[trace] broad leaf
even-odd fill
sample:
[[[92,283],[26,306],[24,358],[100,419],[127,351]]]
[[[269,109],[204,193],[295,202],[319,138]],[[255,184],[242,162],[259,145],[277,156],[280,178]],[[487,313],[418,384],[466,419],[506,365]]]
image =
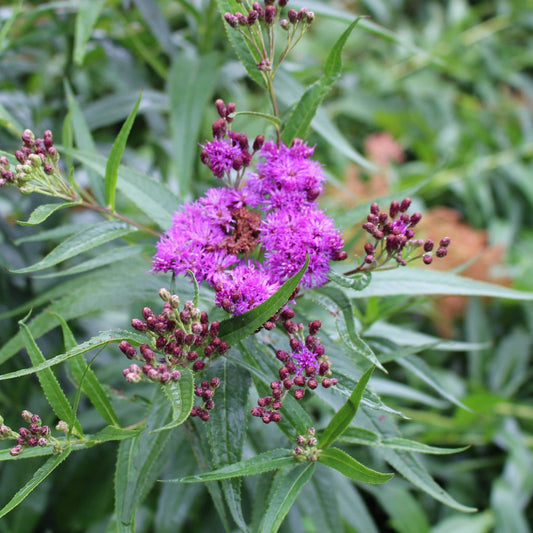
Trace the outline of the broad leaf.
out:
[[[319,448],[325,449],[335,442],[344,432],[348,428],[356,414],[364,391],[373,372],[374,369],[373,365],[362,375],[349,399],[333,417],[326,428],[323,431],[319,440]]]
[[[376,471],[365,466],[343,451],[337,448],[330,448],[322,450],[317,461],[327,466],[337,470],[347,477],[358,481],[376,484],[385,482],[391,479],[394,474],[382,473]]]

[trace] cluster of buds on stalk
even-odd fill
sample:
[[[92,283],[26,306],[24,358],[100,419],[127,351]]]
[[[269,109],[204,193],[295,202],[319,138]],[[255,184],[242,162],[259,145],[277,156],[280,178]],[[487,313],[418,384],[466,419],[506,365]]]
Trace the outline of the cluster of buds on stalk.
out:
[[[325,350],[317,334],[322,324],[319,320],[311,321],[308,325],[308,336],[304,334],[304,324],[293,322],[294,312],[290,307],[281,312],[280,319],[283,326],[289,335],[290,353],[279,349],[276,353],[276,358],[284,364],[279,370],[279,380],[274,381],[270,384],[271,394],[257,399],[258,406],[251,409],[251,414],[261,418],[264,423],[278,422],[283,418],[280,412],[284,400],[290,392],[296,400],[301,400],[305,395],[306,389],[313,390],[317,388],[320,383],[325,389],[337,384],[338,380],[331,377],[330,360],[325,354]]]
[[[62,176],[58,165],[59,154],[53,143],[53,139],[51,130],[45,130],[42,138],[36,138],[32,131],[26,129],[23,134],[21,148],[14,154],[19,163],[12,170],[8,159],[4,156],[0,157],[0,186],[11,184],[19,188],[21,193],[26,194],[35,192],[46,195],[65,199],[71,201],[77,200],[77,195],[70,185]]]
[[[202,381],[200,386],[196,386],[194,390],[195,395],[203,400],[203,406],[194,406],[191,411],[190,416],[194,417],[196,416],[204,421],[208,421],[210,417],[209,411],[215,406],[213,399],[214,393],[220,384],[220,379],[217,377],[213,377],[210,381],[206,380]]]
[[[202,163],[209,167],[215,177],[222,180],[228,186],[238,189],[245,172],[256,152],[261,149],[265,141],[264,136],[258,135],[254,140],[251,153],[247,134],[231,131],[231,125],[236,108],[235,104],[231,102],[226,105],[222,99],[217,99],[215,103],[220,118],[212,123],[213,141],[207,141],[202,145],[201,158]],[[236,173],[234,183],[232,179],[233,170]]]
[[[395,201],[391,202],[388,212],[382,211],[377,203],[373,203],[370,208],[370,213],[362,227],[373,239],[364,245],[366,254],[361,264],[356,270],[360,272],[381,269],[391,260],[395,261],[396,265],[404,266],[408,263],[421,258],[424,264],[429,265],[433,260],[432,253],[435,247],[434,241],[427,239],[415,239],[415,228],[422,218],[421,214],[417,212],[410,215],[406,213],[411,203],[411,198],[405,198],[401,202]],[[451,242],[450,237],[443,237],[435,254],[439,258],[446,257],[447,249]]]
[[[263,5],[256,1],[249,7],[243,3],[243,12],[225,13],[224,17],[229,26],[240,32],[244,37],[256,61],[258,69],[264,72],[275,71],[286,56],[296,45],[314,20],[314,13],[304,7],[299,10],[289,9],[283,19],[281,15],[283,8],[288,4],[288,0],[264,0]],[[287,40],[285,47],[275,63],[275,28],[279,25],[286,32]]]
[[[320,450],[317,446],[318,442],[315,436],[315,428],[309,427],[305,435],[300,435],[296,438],[297,446],[293,449],[292,454],[298,462],[303,462],[308,461],[317,462]]]
[[[40,416],[32,413],[27,410],[23,410],[21,416],[28,425],[27,427],[20,427],[17,432],[5,425],[2,418],[0,416],[0,440],[8,439],[15,440],[16,444],[10,451],[10,456],[19,456],[26,448],[50,446],[54,446],[54,451],[58,453],[61,452],[60,442],[51,435],[50,427],[42,424]],[[64,422],[60,421],[56,429],[64,430],[64,427],[68,432],[68,425]]]
[[[142,362],[142,367],[135,363],[124,369],[123,374],[129,382],[149,381],[163,384],[181,379],[180,369],[189,368],[194,372],[201,372],[212,358],[225,353],[230,346],[218,336],[219,322],[214,321],[209,324],[208,314],[196,308],[192,302],[187,301],[181,311],[179,296],[170,294],[167,289],[161,289],[158,294],[164,303],[162,313],[157,316],[148,306],[143,309],[143,320],[136,318],[132,319],[132,327],[148,336],[149,342],[139,345],[139,353],[128,341],[122,341],[119,345],[120,350],[129,358]]]

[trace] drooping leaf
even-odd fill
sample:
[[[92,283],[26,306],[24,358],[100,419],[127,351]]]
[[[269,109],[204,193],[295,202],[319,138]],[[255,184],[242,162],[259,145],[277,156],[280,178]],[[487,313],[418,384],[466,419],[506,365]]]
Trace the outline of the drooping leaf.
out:
[[[73,428],[75,435],[83,435],[83,431],[77,418],[57,379],[50,368],[46,367],[39,371],[37,375],[44,393],[51,407],[58,418],[68,423],[69,427]],[[20,329],[25,346],[33,366],[34,367],[48,363],[37,345],[28,327],[23,321],[19,321]]]
[[[362,375],[349,399],[333,417],[322,433],[319,440],[319,447],[323,449],[327,448],[337,440],[349,426],[356,414],[364,391],[373,372],[374,367],[372,366]]]
[[[194,378],[191,371],[187,368],[180,369],[181,376],[180,380],[167,383],[161,387],[164,394],[167,398],[172,408],[172,414],[171,421],[164,426],[155,429],[152,431],[165,431],[180,425],[188,418],[194,404]]]
[[[99,334],[89,340],[62,354],[46,360],[31,367],[22,369],[1,375],[0,380],[12,379],[18,377],[35,373],[51,367],[72,358],[113,342],[119,342],[123,340],[139,344],[147,340],[144,336],[131,332],[120,330],[110,330]]]
[[[377,484],[386,482],[392,478],[394,474],[382,473],[376,471],[365,466],[356,460],[341,449],[333,447],[321,451],[318,460],[321,463],[337,470],[347,477],[361,482]]]
[[[63,241],[43,259],[31,266],[11,271],[14,273],[29,273],[45,269],[106,243],[134,232],[137,229],[121,221],[105,221],[90,226]]]
[[[371,272],[363,272],[359,273],[349,276],[342,275],[330,269],[329,276],[330,280],[334,282],[342,287],[347,288],[351,288],[357,290],[361,290],[365,288],[370,284],[371,280]]]
[[[106,205],[110,206],[111,210],[115,211],[115,198],[119,167],[126,144],[132,127],[141,103],[142,97],[142,91],[134,106],[120,130],[112,146],[107,162],[105,172],[104,184],[106,195]]]
[[[120,426],[119,420],[104,388],[89,365],[86,362],[82,354],[76,356],[68,359],[71,371],[78,382],[81,386],[82,391],[86,394],[92,404],[97,410],[108,424],[112,426]],[[55,313],[55,315],[59,321],[61,326],[66,351],[75,350],[77,343],[73,334],[67,323],[62,316]]]
[[[253,333],[259,328],[283,307],[287,302],[293,293],[307,269],[309,261],[309,257],[307,257],[305,263],[299,271],[282,285],[278,291],[256,307],[238,316],[225,320],[220,323],[219,336],[231,346],[233,346]]]
[[[28,483],[17,492],[14,496],[0,511],[0,519],[3,517],[17,506],[51,474],[63,461],[67,459],[71,451],[67,449],[60,454],[55,455],[47,460],[34,474]]]

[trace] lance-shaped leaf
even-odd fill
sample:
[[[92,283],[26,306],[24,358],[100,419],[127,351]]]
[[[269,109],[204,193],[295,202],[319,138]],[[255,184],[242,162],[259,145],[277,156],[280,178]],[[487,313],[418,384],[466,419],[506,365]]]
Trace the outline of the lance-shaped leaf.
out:
[[[111,330],[103,332],[87,341],[64,353],[49,359],[43,361],[31,367],[0,375],[0,381],[34,373],[58,364],[72,358],[113,342],[119,342],[123,340],[138,344],[145,342],[146,337],[135,333],[121,330]]]
[[[135,231],[137,229],[123,222],[115,221],[105,221],[87,227],[61,243],[45,257],[34,265],[11,271],[14,273],[30,273],[45,269],[120,237],[122,237]]]
[[[169,423],[159,428],[154,429],[153,432],[164,431],[179,426],[188,418],[194,404],[194,378],[192,372],[187,368],[180,369],[181,376],[180,380],[171,382],[161,386],[163,392],[169,401],[172,409],[172,418]]]
[[[178,483],[191,483],[213,481],[251,475],[255,475],[283,468],[295,462],[294,458],[291,454],[291,450],[285,449],[279,449],[262,453],[251,458],[228,465],[209,472],[191,476],[162,481]]]
[[[67,422],[77,435],[83,435],[82,429],[76,416],[57,379],[50,368],[45,368],[38,373],[38,378],[44,393],[48,401],[54,412],[60,420]],[[36,343],[27,325],[21,320],[19,324],[21,330],[22,338],[31,361],[34,367],[47,361]]]
[[[86,46],[96,22],[105,3],[105,0],[82,0],[77,14],[75,26],[75,38],[73,58],[76,65],[80,66],[83,62],[85,56]]]
[[[256,307],[247,312],[221,322],[219,332],[220,337],[231,346],[236,344],[253,333],[281,309],[287,302],[293,293],[307,269],[309,262],[308,255],[302,268],[295,275],[285,282],[277,292]]]
[[[359,462],[342,450],[334,447],[321,451],[318,460],[321,463],[337,470],[347,477],[358,481],[376,484],[385,482],[391,479],[395,475],[391,473],[381,473],[367,467]]]
[[[118,418],[108,397],[104,388],[90,367],[86,362],[82,354],[78,355],[69,359],[68,362],[74,376],[82,390],[87,396],[92,404],[98,411],[108,424],[119,426],[120,424]],[[61,315],[53,313],[59,321],[62,331],[66,351],[76,349],[77,343],[72,332],[67,323]]]
[[[351,276],[347,276],[343,275],[332,270],[328,273],[330,280],[334,282],[342,287],[348,288],[352,288],[356,290],[361,290],[367,287],[370,283],[372,274],[369,272],[360,272],[355,274]]]
[[[315,468],[315,464],[310,463],[288,467],[278,472],[276,475],[267,498],[267,503],[268,507],[259,527],[258,533],[276,533],[281,525],[285,517],[294,503],[304,485],[311,479]]]
[[[111,207],[112,212],[115,210],[115,198],[119,167],[125,147],[142,99],[142,92],[138,98],[135,105],[128,116],[121,129],[112,146],[106,165],[104,182],[106,197],[106,204]]]
[[[342,65],[341,54],[346,41],[360,19],[356,18],[343,33],[332,48],[326,62],[325,71],[324,76],[307,89],[286,120],[282,135],[282,141],[288,145],[296,137],[304,138],[318,108],[326,95],[340,76]]]
[[[348,400],[333,417],[328,425],[323,431],[319,441],[319,448],[325,449],[335,442],[344,432],[349,426],[356,414],[364,391],[375,367],[372,366],[362,375],[355,388]]]
[[[41,223],[54,213],[59,210],[65,208],[74,206],[79,204],[76,202],[65,202],[61,203],[57,203],[43,204],[38,206],[31,214],[27,221],[18,221],[19,224],[24,226],[31,225],[36,225]]]
[[[0,511],[0,519],[16,507],[51,474],[70,454],[70,450],[67,450],[48,459],[34,474],[28,483],[18,491],[15,495]]]
[[[135,438],[122,442],[119,447],[115,476],[115,499],[117,518],[122,527],[129,527],[134,529],[136,511],[154,484],[163,466],[167,460],[165,450],[172,433],[171,431],[152,431],[168,423],[171,413],[169,401],[158,386],[155,392],[154,400],[147,421],[146,430]]]

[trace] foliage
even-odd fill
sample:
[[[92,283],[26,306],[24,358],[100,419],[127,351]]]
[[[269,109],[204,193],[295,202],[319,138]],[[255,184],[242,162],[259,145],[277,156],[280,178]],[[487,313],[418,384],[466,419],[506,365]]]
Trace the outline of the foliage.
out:
[[[260,68],[261,38],[254,25],[250,40],[223,16],[245,8],[234,0],[66,1],[44,3],[24,1],[0,8],[0,153],[13,166],[23,130],[52,131],[62,160],[46,159],[53,168],[23,183],[38,194],[23,195],[5,186],[0,199],[0,309],[4,326],[0,335],[1,531],[264,531],[529,532],[533,486],[531,356],[533,320],[531,268],[533,193],[530,176],[532,147],[531,12],[523,2],[412,1],[290,2],[288,8],[313,11],[296,29],[286,51],[281,40],[269,50],[272,69]],[[215,304],[213,285],[197,282],[194,271],[178,276],[148,272],[157,240],[172,224],[176,209],[201,197],[216,180],[201,157],[217,110],[209,104],[217,98],[239,104],[224,117],[257,140],[261,135],[289,146],[295,137],[305,138],[323,164],[329,181],[322,203],[344,233],[348,261],[333,264],[327,284],[295,293],[314,258],[308,254],[259,306],[233,317]],[[365,227],[375,247],[363,249],[361,224],[374,208],[410,196],[416,209],[430,213],[437,205],[452,208],[492,246],[501,245],[500,280],[486,272],[479,281],[441,270],[447,263],[393,268],[381,228]],[[207,367],[183,361],[168,382],[138,382],[124,360],[157,338],[149,331],[127,329],[131,318],[161,306],[161,298],[175,323],[191,324],[179,313],[204,309],[216,331],[198,349],[201,355],[219,338]],[[284,395],[280,419],[264,425],[255,404],[272,394],[292,331],[277,321],[288,301],[294,302],[295,322],[320,323],[320,339],[333,371],[317,376],[324,386],[306,389],[304,398]],[[462,247],[471,254],[463,229],[452,237],[449,256]],[[471,297],[454,315],[442,295]],[[422,228],[424,245],[443,236],[437,224]],[[402,222],[399,204],[389,212],[396,229]],[[21,411],[29,429],[17,431]],[[29,443],[32,434],[44,439],[37,447]]]

